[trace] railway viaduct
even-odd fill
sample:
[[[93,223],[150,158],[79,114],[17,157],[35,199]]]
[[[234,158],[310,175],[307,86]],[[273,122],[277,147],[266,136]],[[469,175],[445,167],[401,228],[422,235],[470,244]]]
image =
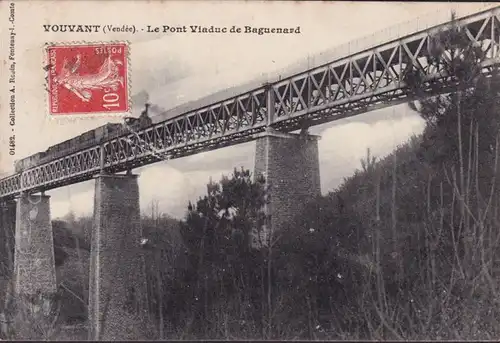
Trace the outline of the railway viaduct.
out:
[[[270,196],[268,229],[277,230],[308,199],[320,193],[320,184],[317,137],[307,135],[307,127],[332,121],[408,101],[410,97],[405,81],[405,71],[413,68],[423,74],[426,87],[436,82],[449,84],[449,78],[436,68],[426,63],[430,37],[437,30],[449,29],[449,12],[438,18],[425,18],[336,48],[276,76],[269,76],[266,83],[259,82],[235,88],[169,111],[165,120],[77,151],[0,179],[0,239],[15,231],[14,277],[16,293],[21,296],[56,293],[56,282],[49,198],[45,191],[74,183],[95,179],[94,220],[91,247],[89,314],[90,328],[94,339],[133,339],[136,334],[128,331],[130,324],[122,315],[127,308],[132,320],[146,322],[148,317],[143,297],[145,277],[140,242],[141,238],[138,177],[130,172],[136,167],[254,140],[256,140],[255,173],[263,173],[270,188]],[[500,43],[500,12],[497,7],[462,17],[457,21],[471,41],[481,46],[487,57],[482,70],[488,74],[498,62]],[[291,132],[302,130],[300,134]]]

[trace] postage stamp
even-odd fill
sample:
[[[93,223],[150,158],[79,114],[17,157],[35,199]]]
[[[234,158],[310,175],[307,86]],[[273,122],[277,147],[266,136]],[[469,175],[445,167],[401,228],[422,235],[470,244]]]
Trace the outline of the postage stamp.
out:
[[[84,44],[79,45],[69,44],[50,45],[46,47],[48,66],[48,94],[49,114],[53,116],[79,114],[120,113],[129,111],[128,70],[128,60],[129,48],[126,42],[114,43]]]

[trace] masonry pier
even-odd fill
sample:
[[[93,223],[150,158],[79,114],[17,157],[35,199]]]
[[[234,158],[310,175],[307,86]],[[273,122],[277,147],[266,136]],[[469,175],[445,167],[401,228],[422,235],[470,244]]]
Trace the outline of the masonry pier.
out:
[[[52,226],[50,211],[50,197],[43,194],[37,195],[22,193],[17,199],[16,214],[14,266],[15,284],[14,288],[15,298],[15,326],[16,338],[29,339],[50,339],[54,326],[53,320],[56,313],[56,303],[55,298],[57,289]]]
[[[14,283],[12,280],[14,273],[14,262],[15,240],[16,207],[16,202],[12,200],[0,201],[0,313],[6,314],[7,310],[7,305],[13,298],[14,294],[13,289]]]
[[[266,178],[267,194],[267,203],[265,211],[268,216],[267,224],[260,234],[258,240],[266,243],[270,232],[281,230],[288,221],[292,220],[294,215],[298,214],[304,205],[315,197],[321,194],[318,149],[318,137],[304,133],[297,134],[283,133],[269,129],[259,137],[256,142],[255,164],[254,175],[262,175]]]
[[[143,250],[140,243],[142,232],[140,222],[139,193],[137,175],[116,175],[100,174],[95,179],[94,218],[91,247],[89,302],[89,314],[90,340],[123,340],[144,339],[146,328],[149,318],[147,310],[146,281]]]
[[[0,275],[7,277],[11,277],[14,269],[15,234],[16,212],[16,202],[11,200],[6,201],[0,201]]]
[[[15,265],[16,284],[15,286],[16,294],[32,296],[40,294],[45,295],[56,294],[56,279],[53,238],[52,225],[50,215],[50,197],[46,195],[33,195],[24,193],[17,199],[16,220],[16,245],[14,261]]]

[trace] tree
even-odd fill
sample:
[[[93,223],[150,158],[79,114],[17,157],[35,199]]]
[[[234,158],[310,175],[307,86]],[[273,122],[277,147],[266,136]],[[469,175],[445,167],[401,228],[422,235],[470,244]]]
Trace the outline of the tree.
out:
[[[275,248],[278,256],[275,262],[275,293],[282,298],[280,316],[276,321],[281,321],[281,326],[304,330],[303,335],[310,339],[316,339],[317,327],[326,327],[333,322],[339,330],[348,326],[357,324],[351,315],[356,307],[356,295],[359,278],[366,268],[358,257],[361,253],[365,233],[364,227],[357,217],[352,203],[348,202],[354,198],[347,192],[338,191],[327,196],[316,199],[305,207],[287,226],[280,240]]]
[[[489,169],[484,158],[491,162],[487,155],[491,155],[496,145],[500,124],[498,117],[498,91],[500,91],[500,79],[497,68],[491,68],[489,72],[485,72],[484,63],[487,57],[481,46],[469,38],[464,28],[460,27],[452,14],[452,21],[450,27],[429,37],[428,51],[426,64],[428,69],[433,71],[439,76],[427,88],[419,69],[413,65],[405,75],[405,80],[411,92],[419,101],[409,103],[410,107],[418,112],[427,123],[427,127],[424,133],[423,146],[428,150],[432,150],[432,155],[426,154],[432,162],[450,167],[450,163],[457,162],[462,171],[476,159],[482,157],[482,171]],[[481,156],[476,156],[475,151]]]
[[[178,283],[174,286],[175,299],[171,299],[168,307],[184,307],[186,316],[193,326],[201,329],[204,337],[219,337],[221,332],[217,332],[222,325],[218,319],[228,314],[219,312],[221,304],[235,311],[234,320],[245,316],[244,322],[252,322],[253,309],[243,306],[244,302],[253,303],[248,299],[253,297],[252,293],[260,288],[251,286],[260,280],[256,266],[259,262],[258,252],[252,247],[252,236],[256,228],[264,225],[264,178],[253,179],[249,170],[235,169],[230,177],[223,176],[219,182],[210,181],[207,185],[207,194],[199,199],[195,204],[189,203],[185,220],[181,224],[181,234],[185,249],[184,261],[179,262],[177,272],[181,274],[176,278]]]
[[[488,57],[480,45],[470,38],[465,28],[460,27],[452,16],[452,24],[449,28],[430,37],[427,65],[439,75],[440,82],[434,82],[428,87],[422,80],[416,68],[408,72],[405,79],[411,93],[419,100],[410,104],[411,108],[418,111],[428,124],[423,134],[420,157],[430,163],[431,171],[428,178],[428,199],[426,219],[421,228],[427,243],[425,260],[434,267],[421,270],[423,275],[428,275],[428,282],[432,284],[433,298],[444,298],[440,314],[456,312],[470,332],[460,331],[461,337],[477,338],[480,331],[491,334],[497,330],[494,326],[479,328],[473,325],[483,309],[478,309],[481,299],[497,298],[498,294],[492,281],[497,277],[498,240],[499,236],[496,221],[498,210],[498,154],[500,126],[500,76],[496,67],[487,67]],[[438,284],[446,284],[444,291],[438,292]],[[452,311],[447,307],[454,305]],[[496,304],[491,313],[495,313]],[[483,317],[482,324],[487,322]]]
[[[478,43],[468,37],[466,29],[459,27],[453,15],[451,27],[430,37],[427,63],[429,67],[436,71],[444,82],[436,82],[431,85],[432,93],[440,93],[451,88],[452,92],[430,97],[423,82],[409,83],[410,90],[418,99],[418,105],[410,102],[410,106],[418,111],[427,124],[423,135],[422,156],[431,163],[439,176],[435,181],[444,183],[444,202],[457,207],[456,216],[453,226],[457,236],[464,236],[472,227],[474,218],[484,217],[476,211],[488,211],[492,200],[498,189],[496,181],[498,150],[500,127],[500,75],[496,67],[485,67],[488,57]],[[437,192],[438,187],[433,188],[434,207],[438,205],[439,194]],[[419,79],[411,76],[418,72],[415,69],[407,74],[408,79]]]
[[[143,237],[141,243],[145,251],[146,273],[147,281],[149,310],[158,317],[159,325],[159,339],[165,339],[164,324],[165,303],[166,297],[164,295],[167,289],[165,285],[169,284],[173,278],[173,272],[175,265],[175,261],[179,254],[181,249],[181,242],[179,230],[179,221],[160,212],[160,204],[158,200],[152,200],[150,204],[150,214],[146,215],[141,218],[143,233]]]
[[[376,157],[371,155],[371,153],[370,148],[367,148],[367,153],[365,158],[360,160],[361,165],[364,172],[368,172],[372,171],[375,165],[376,165],[377,159]]]

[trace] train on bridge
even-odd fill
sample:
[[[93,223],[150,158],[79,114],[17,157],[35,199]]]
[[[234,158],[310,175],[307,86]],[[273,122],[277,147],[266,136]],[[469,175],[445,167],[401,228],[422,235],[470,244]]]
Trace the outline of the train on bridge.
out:
[[[15,172],[18,173],[67,155],[90,147],[134,131],[151,125],[152,121],[148,114],[149,104],[146,104],[146,108],[141,114],[140,118],[130,117],[124,117],[124,123],[109,123],[81,134],[73,138],[51,146],[46,150],[16,161],[14,165]]]

